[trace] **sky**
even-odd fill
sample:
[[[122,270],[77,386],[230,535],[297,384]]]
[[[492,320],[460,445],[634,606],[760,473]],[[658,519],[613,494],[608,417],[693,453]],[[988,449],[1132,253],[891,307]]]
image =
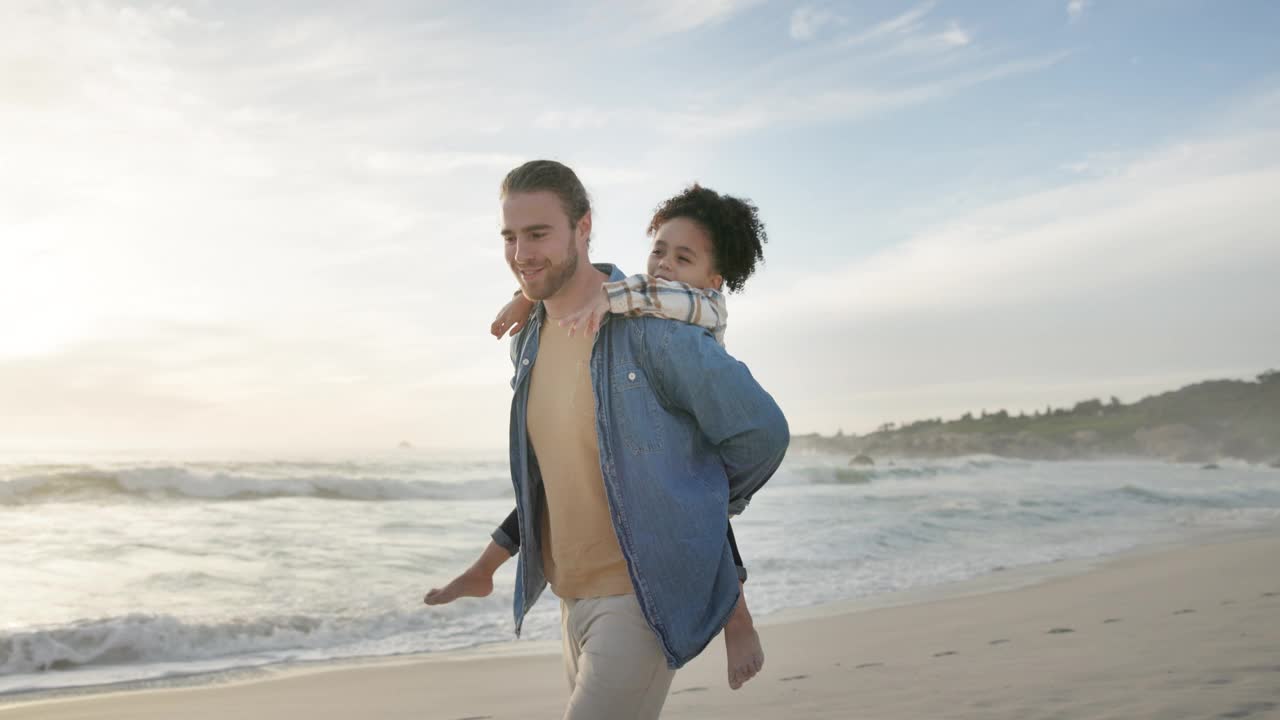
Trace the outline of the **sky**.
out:
[[[3,0],[0,4],[0,451],[169,448],[300,451],[394,447],[504,448],[512,371],[506,349],[486,329],[515,286],[502,255],[497,188],[506,171],[531,158],[556,158],[577,170],[595,203],[592,260],[642,272],[653,207],[693,182],[756,202],[769,233],[765,265],[729,303],[728,348],[780,402],[794,433],[866,433],[882,423],[991,410],[1027,411],[1113,395],[1126,402],[1211,377],[1249,378],[1280,365],[1280,44],[1280,5],[1263,0],[1015,0],[984,2],[775,2],[744,0],[530,3]]]

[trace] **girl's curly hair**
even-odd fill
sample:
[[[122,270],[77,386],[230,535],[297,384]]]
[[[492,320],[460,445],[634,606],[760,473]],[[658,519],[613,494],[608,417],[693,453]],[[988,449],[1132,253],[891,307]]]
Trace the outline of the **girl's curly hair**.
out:
[[[739,292],[758,264],[763,262],[763,245],[768,241],[765,228],[758,216],[758,208],[748,200],[720,194],[695,183],[679,194],[666,200],[657,207],[648,228],[648,234],[654,235],[660,226],[670,220],[683,217],[697,222],[711,237],[715,267],[730,292]]]

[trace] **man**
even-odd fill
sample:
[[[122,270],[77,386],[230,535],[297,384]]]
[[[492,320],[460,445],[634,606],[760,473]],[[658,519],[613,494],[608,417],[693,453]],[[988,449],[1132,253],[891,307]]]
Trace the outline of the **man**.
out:
[[[700,653],[722,628],[738,600],[739,582],[725,535],[730,497],[747,498],[778,469],[789,439],[786,421],[775,402],[705,329],[661,318],[607,318],[596,335],[571,336],[557,322],[601,294],[601,282],[625,277],[616,267],[589,263],[591,212],[585,190],[571,168],[546,160],[526,163],[508,173],[501,191],[505,257],[527,298],[540,302],[526,327],[514,338],[510,454],[521,538],[514,606],[517,635],[526,613],[549,583],[561,601],[564,659],[571,695],[565,718],[658,717],[676,669]],[[516,545],[499,529],[495,542],[513,553]]]

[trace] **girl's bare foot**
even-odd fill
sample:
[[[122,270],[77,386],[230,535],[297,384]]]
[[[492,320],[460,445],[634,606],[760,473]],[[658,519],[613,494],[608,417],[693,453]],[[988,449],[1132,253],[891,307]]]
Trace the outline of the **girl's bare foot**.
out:
[[[432,589],[424,596],[424,603],[428,605],[440,605],[449,603],[461,597],[484,597],[491,594],[493,587],[492,574],[487,574],[473,567],[469,569],[450,582],[443,588]]]
[[[764,653],[750,613],[746,606],[745,595],[741,595],[737,606],[725,626],[724,631],[728,664],[728,681],[731,689],[736,690],[762,670],[764,665]]]

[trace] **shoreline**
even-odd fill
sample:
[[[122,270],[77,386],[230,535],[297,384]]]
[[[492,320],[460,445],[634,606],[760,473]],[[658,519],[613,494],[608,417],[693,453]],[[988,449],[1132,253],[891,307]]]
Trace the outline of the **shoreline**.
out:
[[[199,671],[156,678],[0,693],[0,712],[13,705],[139,692],[191,689],[268,681],[279,678],[376,666],[399,666],[407,663],[466,662],[490,658],[510,658],[542,655],[559,657],[560,644],[553,640],[529,641],[513,640],[485,642],[474,646],[442,651],[281,662],[211,671]],[[1014,589],[1084,572],[1110,560],[1172,548],[1243,539],[1266,530],[1229,530],[1166,542],[1146,544],[1111,554],[1038,563],[989,572],[975,577],[850,599],[786,608],[753,618],[757,627],[780,625],[878,609],[907,606]]]
[[[352,695],[364,695],[359,689],[369,683],[401,685],[411,679],[434,678],[435,682],[409,684],[427,696],[405,707],[400,699],[378,696],[366,698],[370,704],[391,703],[400,708],[414,707],[417,716],[454,717],[482,715],[465,708],[492,705],[514,711],[513,700],[481,700],[491,688],[484,679],[499,673],[515,698],[529,692],[553,716],[566,697],[557,641],[521,642],[513,641],[445,652],[284,665],[159,680],[18,693],[0,698],[0,719],[141,716],[139,707],[208,706],[210,713],[224,714],[228,703],[239,706],[238,698],[308,698],[316,689],[332,692],[335,686],[348,686]],[[774,703],[794,689],[786,686],[812,677],[813,672],[790,672],[823,656],[830,660],[842,653],[831,638],[858,638],[886,623],[907,635],[929,625],[929,618],[963,606],[1006,603],[1021,596],[1043,596],[1062,586],[1097,584],[1099,578],[1114,578],[1123,569],[1182,563],[1199,556],[1227,556],[1264,546],[1280,556],[1280,526],[1263,529],[1221,531],[1159,544],[1141,546],[1113,555],[1019,567],[967,580],[828,604],[780,611],[758,620],[768,659],[764,673],[735,694],[724,687],[722,641],[714,640],[708,651],[677,674],[664,717],[714,717],[703,713],[736,707],[749,711],[737,717],[775,717],[739,703],[767,692]],[[1265,569],[1253,568],[1254,581],[1277,585],[1261,592],[1280,593],[1280,578],[1265,577]],[[1280,648],[1280,612],[1273,612],[1271,646]],[[848,658],[855,669],[872,670],[888,663],[860,663]],[[313,708],[320,718],[339,716],[325,714],[330,704],[317,701]],[[839,701],[839,686],[821,694],[829,701]],[[697,715],[681,715],[684,705],[701,707]],[[188,707],[181,712],[203,718],[201,709]],[[931,657],[942,658],[961,651],[943,649]],[[451,716],[440,702],[459,707],[459,712]],[[821,707],[813,707],[814,717],[827,717]],[[1037,602],[1017,602],[1018,606],[1036,609]],[[490,717],[521,717],[499,711]],[[524,679],[508,684],[512,672]],[[1280,596],[1272,596],[1275,608],[1280,610]],[[837,660],[827,665],[838,669],[843,663]],[[1220,562],[1201,568],[1211,572]],[[1156,603],[1160,594],[1146,599]]]

